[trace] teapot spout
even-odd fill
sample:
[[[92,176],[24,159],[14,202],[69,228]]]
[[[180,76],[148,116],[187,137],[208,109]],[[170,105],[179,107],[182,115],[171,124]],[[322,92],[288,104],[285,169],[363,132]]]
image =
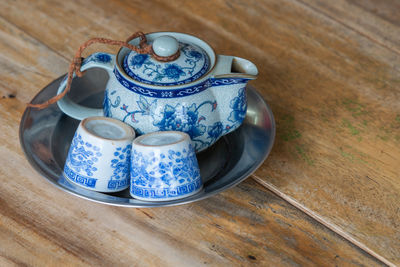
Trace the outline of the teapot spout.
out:
[[[216,106],[220,117],[222,133],[226,134],[234,130],[240,126],[245,118],[247,109],[246,88],[247,82],[250,80],[256,79],[258,72],[257,67],[251,62],[245,59],[236,57],[219,55],[218,60],[213,72],[212,78],[210,79],[212,83],[211,90],[216,100]]]
[[[248,60],[241,58],[232,56],[218,55],[217,62],[213,72],[213,77],[217,79],[220,78],[243,78],[251,80],[256,79],[258,74],[258,70],[254,63]]]

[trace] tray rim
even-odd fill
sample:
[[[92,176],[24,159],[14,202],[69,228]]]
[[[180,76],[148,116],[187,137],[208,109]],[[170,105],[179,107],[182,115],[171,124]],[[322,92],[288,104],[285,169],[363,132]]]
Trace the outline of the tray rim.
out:
[[[117,202],[107,202],[91,198],[88,196],[82,195],[68,188],[61,185],[56,181],[48,177],[48,175],[35,161],[28,153],[24,142],[23,141],[23,125],[32,108],[26,107],[21,118],[19,126],[19,139],[22,150],[31,167],[41,175],[46,181],[63,191],[78,197],[84,199],[101,204],[113,206],[132,208],[142,208],[163,207],[183,205],[206,199],[237,185],[249,177],[263,164],[270,154],[274,145],[276,136],[276,122],[271,108],[259,92],[251,85],[247,85],[246,88],[252,90],[258,99],[261,100],[268,112],[271,125],[270,145],[266,151],[263,158],[259,162],[257,165],[247,171],[237,179],[207,194],[204,194],[199,197],[194,199],[190,197],[173,201],[159,202],[144,201],[148,205],[135,205],[134,203],[124,202],[125,203]],[[60,83],[66,74],[65,74],[53,80],[36,93],[29,103],[33,102],[38,98],[40,94],[50,86],[56,83]],[[201,192],[205,189],[203,188],[200,192]]]

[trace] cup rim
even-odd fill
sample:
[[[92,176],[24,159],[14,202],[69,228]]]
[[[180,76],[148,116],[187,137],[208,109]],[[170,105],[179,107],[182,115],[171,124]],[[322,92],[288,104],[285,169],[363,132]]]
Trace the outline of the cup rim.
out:
[[[178,131],[156,131],[158,132],[153,132],[146,134],[140,136],[134,139],[132,145],[136,146],[137,147],[151,147],[155,148],[164,147],[173,146],[177,144],[182,143],[189,140],[190,141],[191,140],[189,135],[186,133]],[[170,133],[180,135],[182,138],[178,140],[175,142],[166,144],[158,145],[149,145],[141,143],[142,140],[150,136],[155,135],[172,134]]]
[[[124,141],[129,140],[135,138],[135,132],[132,127],[126,124],[119,120],[112,118],[100,116],[92,116],[94,117],[89,117],[82,120],[80,124],[81,128],[85,133],[98,139],[110,141]],[[88,130],[86,126],[87,123],[93,120],[107,121],[118,125],[119,126],[125,131],[127,137],[115,139],[117,138],[108,138],[100,136]]]

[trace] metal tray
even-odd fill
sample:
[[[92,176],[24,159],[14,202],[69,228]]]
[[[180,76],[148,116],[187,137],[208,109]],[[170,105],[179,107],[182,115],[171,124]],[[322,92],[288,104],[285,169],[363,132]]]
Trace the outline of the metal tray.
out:
[[[151,202],[134,199],[129,195],[129,189],[116,193],[99,193],[83,189],[68,182],[62,175],[62,170],[73,135],[80,121],[71,118],[61,112],[57,105],[53,105],[46,109],[42,110],[27,108],[22,117],[19,130],[21,146],[30,164],[47,180],[59,188],[82,198],[101,203],[112,205],[130,207],[154,207],[178,205],[205,199],[236,185],[245,179],[259,167],[267,157],[273,146],[275,135],[275,124],[273,115],[269,107],[255,89],[249,86],[247,87],[248,107],[247,114],[243,125],[233,132],[223,137],[213,146],[197,155],[204,186],[202,191],[192,196],[183,199],[161,202]],[[70,94],[72,99],[90,107],[101,107],[107,75],[102,69],[91,69],[81,78],[74,79]],[[55,95],[60,82],[64,77],[64,75],[48,85],[35,96],[31,103],[40,103]]]

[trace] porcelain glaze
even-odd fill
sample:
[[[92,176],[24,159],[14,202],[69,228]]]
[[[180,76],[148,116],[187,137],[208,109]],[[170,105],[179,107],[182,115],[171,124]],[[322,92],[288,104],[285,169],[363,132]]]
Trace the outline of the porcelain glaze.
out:
[[[116,120],[102,117],[93,117],[81,122],[73,138],[64,167],[64,176],[73,183],[87,189],[103,192],[116,192],[126,189],[129,185],[129,174],[131,147],[131,143],[135,135],[132,129],[128,126]],[[104,125],[107,124],[109,128],[116,127],[112,132],[124,130],[124,133],[119,135],[118,138],[103,138],[104,130],[96,134],[96,127],[91,129],[87,127],[88,122],[95,124],[98,122]]]
[[[167,131],[165,132],[160,132],[144,135],[134,140],[132,147],[131,166],[131,186],[130,190],[132,197],[142,200],[159,201],[163,201],[177,199],[192,195],[200,191],[203,185],[200,176],[200,172],[194,149],[188,135],[180,132]]]
[[[103,110],[90,109],[80,106],[65,98],[58,102],[59,107],[67,114],[77,119],[82,119],[90,116],[101,115],[118,119],[131,125],[139,135],[157,131],[173,130],[188,133],[192,139],[194,147],[197,152],[206,149],[214,143],[222,136],[234,130],[240,126],[245,116],[247,105],[245,88],[248,81],[255,78],[258,72],[256,66],[249,61],[238,57],[216,55],[209,45],[196,37],[180,33],[152,33],[146,36],[149,43],[157,42],[162,37],[169,36],[176,39],[179,44],[180,56],[176,60],[166,63],[158,62],[147,55],[138,54],[123,47],[116,56],[104,53],[94,53],[83,61],[82,70],[97,67],[107,70],[110,77],[105,90]],[[64,91],[66,80],[61,83],[58,93]],[[139,39],[133,39],[130,44],[139,45]],[[173,49],[167,47],[167,53],[171,53]]]
[[[170,36],[166,35],[164,36],[158,37],[153,43],[152,47],[154,52],[159,56],[167,57],[173,55],[178,51],[179,47],[179,42],[174,38]]]
[[[206,53],[200,48],[194,45],[184,44],[179,44],[180,53],[180,57],[171,63],[162,63],[152,59],[150,55],[144,54],[139,54],[132,50],[124,59],[123,68],[125,72],[133,79],[146,84],[166,86],[173,85],[179,85],[188,83],[196,80],[205,74],[208,70],[210,66],[209,59]],[[156,41],[163,37],[163,36],[156,39]]]

